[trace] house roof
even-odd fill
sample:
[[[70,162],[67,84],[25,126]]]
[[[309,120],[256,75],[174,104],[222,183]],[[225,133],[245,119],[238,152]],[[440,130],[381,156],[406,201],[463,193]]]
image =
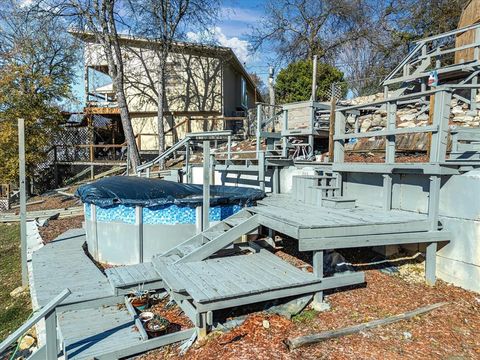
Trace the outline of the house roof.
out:
[[[263,101],[260,91],[234,52],[231,48],[216,45],[179,41],[175,41],[173,44],[173,52],[178,51],[194,55],[199,55],[226,58],[236,70],[240,72],[244,76],[247,81],[248,85],[254,89],[260,101]],[[162,41],[151,38],[128,35],[123,34],[119,34],[119,38],[122,43],[141,48],[155,48],[155,44],[158,44]],[[78,30],[71,29],[67,32],[85,42],[96,43],[98,42],[95,34],[91,32],[87,32]]]

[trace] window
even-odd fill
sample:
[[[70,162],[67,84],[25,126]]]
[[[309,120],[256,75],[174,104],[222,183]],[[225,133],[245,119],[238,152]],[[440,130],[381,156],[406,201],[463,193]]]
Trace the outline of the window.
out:
[[[241,79],[241,106],[247,109],[248,107],[248,100],[247,87],[246,80],[243,76]]]

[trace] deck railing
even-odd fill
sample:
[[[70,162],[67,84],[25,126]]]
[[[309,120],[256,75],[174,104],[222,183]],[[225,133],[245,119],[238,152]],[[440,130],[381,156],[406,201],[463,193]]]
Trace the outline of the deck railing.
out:
[[[27,331],[34,326],[45,317],[46,341],[45,345],[39,348],[29,359],[36,360],[44,359],[51,360],[57,360],[59,347],[57,336],[57,323],[56,308],[66,298],[72,293],[68,288],[65,289],[43,307],[21,326],[4,340],[0,345],[0,355],[6,351],[13,343],[22,337],[25,333]]]

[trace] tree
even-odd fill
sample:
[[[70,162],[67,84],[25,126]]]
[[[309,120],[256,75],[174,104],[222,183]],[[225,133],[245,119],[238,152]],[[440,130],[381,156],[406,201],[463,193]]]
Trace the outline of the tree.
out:
[[[250,77],[258,90],[259,90],[260,94],[259,95],[265,100],[263,101],[268,101],[269,99],[269,91],[267,86],[265,83],[257,73],[254,72],[249,74]]]
[[[68,19],[77,30],[90,32],[94,35],[96,40],[102,47],[107,61],[109,74],[112,79],[116,93],[117,101],[125,137],[127,143],[130,149],[129,153],[132,166],[135,169],[140,163],[140,158],[132,126],[124,88],[124,72],[122,52],[119,36],[119,30],[129,30],[129,25],[125,22],[120,14],[127,6],[127,0],[36,0],[32,8],[38,13],[47,16],[54,15]]]
[[[315,54],[322,58],[332,58],[340,46],[361,36],[364,30],[361,24],[365,16],[361,1],[335,0],[312,1],[308,0],[269,0],[264,7],[266,15],[259,27],[252,29],[251,40],[254,50],[266,49],[275,52],[277,59],[281,61],[293,61],[303,59],[312,59]]]
[[[313,62],[309,60],[301,60],[296,62],[291,63],[285,68],[280,71],[276,79],[275,94],[279,104],[307,100],[311,98],[311,94],[313,66]],[[337,82],[343,82],[343,78],[344,74],[333,66],[323,63],[317,63],[317,90],[316,94],[318,100],[328,100],[329,91],[332,83]]]
[[[130,0],[130,7],[138,32],[143,35],[151,39],[151,48],[155,50],[158,60],[157,89],[157,122],[158,132],[159,154],[162,154],[165,150],[165,139],[164,116],[166,105],[166,97],[165,90],[167,67],[167,59],[177,41],[182,39],[185,33],[185,29],[195,27],[197,31],[201,31],[207,28],[216,17],[219,1],[213,0]],[[161,169],[165,166],[163,160],[161,165]]]
[[[32,178],[37,165],[45,161],[45,149],[50,146],[62,119],[60,105],[62,101],[73,98],[70,86],[75,75],[74,67],[77,62],[77,48],[65,32],[61,30],[64,24],[53,18],[39,19],[28,13],[26,9],[20,8],[14,0],[0,6],[0,156],[2,160],[2,169],[0,173],[0,182],[15,182],[18,178],[18,147],[17,118],[24,118],[26,125],[26,145],[27,177]]]

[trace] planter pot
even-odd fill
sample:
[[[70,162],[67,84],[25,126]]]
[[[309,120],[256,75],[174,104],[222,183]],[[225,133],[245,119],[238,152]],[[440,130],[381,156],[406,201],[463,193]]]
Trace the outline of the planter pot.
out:
[[[145,329],[147,333],[150,337],[157,337],[165,334],[168,328],[169,324],[170,324],[168,320],[162,317],[156,316],[154,318],[150,320],[145,323]]]
[[[139,316],[139,317],[143,324],[151,320],[155,317],[154,313],[150,312],[142,312]]]
[[[148,306],[148,298],[144,297],[138,298],[140,297],[135,297],[130,299],[130,301],[133,307],[138,310],[141,311],[145,310]]]

